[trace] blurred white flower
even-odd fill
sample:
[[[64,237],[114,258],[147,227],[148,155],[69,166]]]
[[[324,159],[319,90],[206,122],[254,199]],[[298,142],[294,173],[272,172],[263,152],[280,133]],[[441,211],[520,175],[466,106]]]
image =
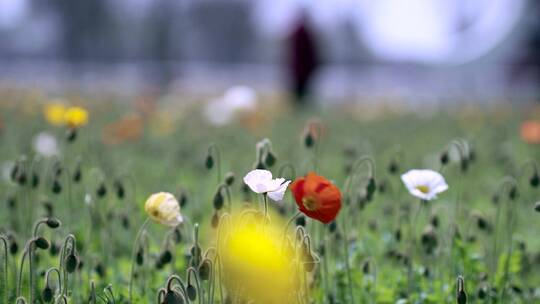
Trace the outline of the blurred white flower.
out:
[[[255,90],[246,86],[236,86],[228,89],[221,97],[212,100],[205,106],[204,115],[211,124],[218,126],[226,125],[233,119],[235,114],[241,111],[251,111],[256,108],[257,100],[257,96]]]
[[[1,172],[2,179],[6,181],[11,181],[11,173],[15,164],[15,162],[11,161],[6,161],[2,163]]]
[[[88,193],[86,193],[84,197],[84,201],[86,203],[84,204],[91,205],[93,201],[92,196]]]
[[[439,173],[435,171],[426,169],[424,170],[411,170],[402,175],[401,178],[410,193],[411,194],[423,200],[431,200],[436,198],[438,194],[443,192],[447,190],[448,186],[445,181],[444,177]]]
[[[164,192],[160,192],[152,195],[146,200],[144,208],[146,213],[155,221],[167,226],[174,227],[178,225],[183,222],[183,218],[180,212],[180,207],[178,202],[174,196],[170,193]]]
[[[279,178],[273,179],[271,171],[266,170],[256,169],[249,172],[243,179],[244,183],[248,185],[251,190],[257,193],[262,194],[266,194],[273,200],[277,202],[281,201],[289,184],[292,181],[287,181],[283,178]]]
[[[57,139],[52,134],[45,132],[41,132],[35,136],[33,142],[33,146],[35,151],[39,154],[45,157],[50,157],[58,154],[59,150],[58,151],[58,146]]]

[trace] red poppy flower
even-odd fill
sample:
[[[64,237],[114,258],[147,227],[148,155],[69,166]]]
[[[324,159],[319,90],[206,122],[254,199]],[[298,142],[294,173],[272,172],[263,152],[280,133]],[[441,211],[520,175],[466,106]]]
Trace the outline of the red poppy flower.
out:
[[[291,184],[291,190],[300,211],[312,218],[320,221],[326,224],[334,220],[338,213],[341,207],[341,193],[339,189],[327,179],[312,172],[309,172],[307,176],[298,178]]]

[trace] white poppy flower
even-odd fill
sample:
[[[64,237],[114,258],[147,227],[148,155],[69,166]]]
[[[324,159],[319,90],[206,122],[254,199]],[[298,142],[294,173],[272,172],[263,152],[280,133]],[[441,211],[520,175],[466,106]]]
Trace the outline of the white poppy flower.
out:
[[[160,192],[152,195],[146,200],[145,205],[145,212],[154,220],[162,224],[167,226],[174,227],[178,225],[183,222],[183,218],[180,212],[180,207],[178,202],[175,197],[171,194],[166,192]]]
[[[256,193],[262,194],[266,194],[273,200],[277,202],[282,200],[287,188],[291,181],[287,181],[283,178],[279,178],[273,179],[271,171],[266,170],[256,169],[249,172],[243,179],[244,183],[248,185],[250,189]]]
[[[431,200],[437,197],[437,193],[438,194],[447,190],[448,186],[445,181],[444,177],[439,173],[435,171],[426,169],[424,170],[416,170],[411,170],[402,175],[401,178],[410,193],[411,194],[423,200]]]
[[[209,101],[204,110],[204,115],[210,123],[216,126],[222,126],[231,122],[237,112],[246,111],[253,111],[256,107],[256,92],[252,88],[245,86],[237,86],[229,88],[221,97]]]
[[[58,154],[59,153],[57,140],[56,137],[49,133],[45,132],[41,132],[35,136],[33,142],[33,147],[36,152],[41,155],[45,157],[50,157]]]
[[[235,86],[230,88],[224,93],[223,98],[224,102],[231,108],[235,110],[252,110],[255,108],[256,104],[257,95],[254,89],[249,87],[240,85],[241,86]]]

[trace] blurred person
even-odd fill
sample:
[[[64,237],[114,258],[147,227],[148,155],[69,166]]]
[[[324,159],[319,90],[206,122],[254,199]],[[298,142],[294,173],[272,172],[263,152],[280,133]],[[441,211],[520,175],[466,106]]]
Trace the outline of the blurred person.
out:
[[[309,18],[307,11],[302,11],[298,19],[292,29],[288,37],[288,61],[287,70],[289,78],[289,89],[293,96],[293,102],[299,106],[305,105],[309,101],[313,77],[320,64],[318,51],[315,36],[310,27]]]
[[[540,4],[533,1],[528,4],[529,6],[527,11],[529,15],[528,22],[526,22],[527,34],[523,46],[517,56],[511,75],[513,81],[519,80],[521,77],[526,76],[531,77],[534,85],[535,86],[533,94],[537,102],[540,102]]]

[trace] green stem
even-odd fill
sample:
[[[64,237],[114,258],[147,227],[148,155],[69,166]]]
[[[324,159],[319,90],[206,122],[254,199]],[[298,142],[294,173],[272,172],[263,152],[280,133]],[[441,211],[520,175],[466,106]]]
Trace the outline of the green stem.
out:
[[[348,289],[350,301],[350,303],[355,303],[354,299],[353,290],[353,284],[350,266],[349,259],[348,237],[347,225],[348,224],[344,223],[343,222],[344,239],[344,243],[343,241],[344,247],[345,263],[348,281]]]
[[[136,236],[133,247],[132,254],[131,269],[130,273],[129,290],[129,303],[133,303],[132,299],[133,299],[132,295],[132,291],[134,272],[136,255],[137,247],[140,238],[143,232],[146,228],[150,221],[150,218],[146,218],[142,225],[141,226]]]
[[[2,287],[5,293],[5,303],[8,303],[9,296],[8,281],[8,242],[6,237],[2,235],[0,235],[0,239],[2,242],[4,246],[4,283]]]

